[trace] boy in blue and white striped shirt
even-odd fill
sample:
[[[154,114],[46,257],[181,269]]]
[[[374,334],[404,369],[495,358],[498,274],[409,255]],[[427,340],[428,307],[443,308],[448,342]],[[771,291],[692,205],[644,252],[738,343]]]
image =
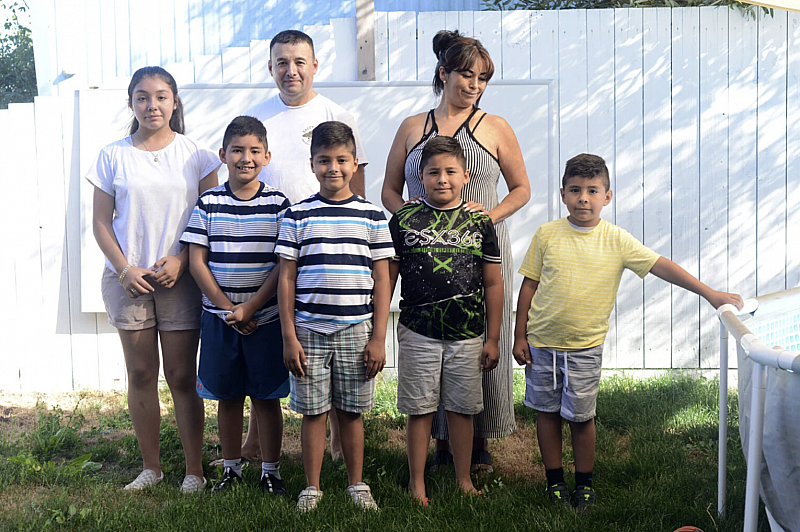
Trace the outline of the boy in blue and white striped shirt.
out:
[[[275,251],[280,258],[280,278],[278,291],[284,347],[284,363],[291,373],[291,408],[302,415],[302,454],[307,486],[300,494],[297,508],[302,511],[312,510],[321,498],[320,471],[324,453],[327,414],[333,406],[339,421],[343,452],[349,480],[348,495],[363,509],[378,509],[369,487],[362,480],[363,458],[363,426],[361,414],[370,410],[374,403],[374,377],[385,365],[385,341],[390,299],[388,259],[395,254],[387,222],[382,210],[352,193],[350,182],[358,166],[354,136],[350,127],[340,122],[323,122],[312,131],[311,166],[320,185],[320,192],[290,207],[285,213]]]
[[[209,190],[200,196],[181,241],[189,246],[191,273],[203,293],[203,311],[201,321],[201,345],[197,387],[200,397],[219,400],[219,432],[224,462],[223,478],[213,487],[217,492],[242,481],[241,443],[244,396],[250,396],[260,438],[262,465],[261,486],[271,494],[285,493],[279,469],[283,422],[279,399],[289,394],[288,373],[283,363],[276,293],[278,278],[274,249],[281,220],[289,204],[283,193],[258,181],[259,171],[270,161],[265,128],[260,121],[252,117],[241,116],[234,119],[225,131],[220,157],[230,170],[228,182]]]

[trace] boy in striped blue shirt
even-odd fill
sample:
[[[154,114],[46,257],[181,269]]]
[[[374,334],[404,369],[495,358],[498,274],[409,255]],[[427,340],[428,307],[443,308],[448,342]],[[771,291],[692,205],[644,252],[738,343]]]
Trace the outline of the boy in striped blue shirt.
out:
[[[229,177],[227,182],[209,190],[200,196],[181,241],[189,246],[190,271],[203,293],[203,311],[201,321],[201,344],[197,388],[201,397],[219,400],[218,416],[219,434],[224,462],[223,476],[213,489],[218,492],[242,481],[241,444],[245,395],[250,397],[259,432],[262,461],[261,486],[270,494],[285,494],[279,468],[283,423],[279,400],[289,394],[288,373],[283,363],[280,327],[276,294],[278,280],[277,261],[274,249],[281,220],[289,203],[283,193],[259,181],[259,171],[270,161],[265,128],[257,118],[241,116],[234,119],[225,131],[220,158],[228,167]]]
[[[320,185],[320,192],[290,207],[285,213],[275,251],[280,258],[279,304],[283,338],[284,362],[291,374],[291,408],[303,415],[301,443],[307,486],[300,494],[297,507],[301,511],[313,510],[321,498],[320,475],[325,443],[327,414],[334,407],[339,421],[343,452],[349,480],[348,495],[363,509],[378,509],[369,487],[362,480],[364,435],[361,414],[370,410],[374,402],[374,377],[385,365],[385,335],[388,321],[390,294],[388,259],[395,254],[387,222],[382,210],[352,193],[350,182],[358,166],[355,139],[350,127],[340,122],[323,122],[312,131],[311,166]]]

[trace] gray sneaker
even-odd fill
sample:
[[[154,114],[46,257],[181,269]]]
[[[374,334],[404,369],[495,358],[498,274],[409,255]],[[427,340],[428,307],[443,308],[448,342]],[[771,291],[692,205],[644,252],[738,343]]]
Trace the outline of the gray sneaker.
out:
[[[596,493],[591,487],[585,486],[578,486],[574,492],[575,502],[575,507],[579,512],[586,513],[590,512],[596,504]]]
[[[359,482],[355,485],[352,485],[347,488],[347,492],[352,498],[355,504],[365,510],[373,510],[377,511],[379,509],[371,493],[371,490],[369,486],[363,482]]]
[[[558,483],[551,485],[546,488],[546,494],[551,502],[556,504],[568,506],[570,505],[569,490],[565,482],[559,482]]]
[[[297,505],[297,510],[301,512],[306,512],[315,509],[322,497],[323,492],[313,486],[309,486],[300,492]]]

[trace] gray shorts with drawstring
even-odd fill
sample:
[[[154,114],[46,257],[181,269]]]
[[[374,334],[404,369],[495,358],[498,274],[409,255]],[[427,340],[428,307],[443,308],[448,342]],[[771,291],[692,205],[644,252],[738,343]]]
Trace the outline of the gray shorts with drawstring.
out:
[[[526,382],[525,405],[538,411],[550,413],[560,413],[561,417],[572,422],[584,422],[596,417],[596,401],[599,389],[599,381],[601,375],[603,344],[582,350],[567,351],[529,346],[532,362],[525,367]]]

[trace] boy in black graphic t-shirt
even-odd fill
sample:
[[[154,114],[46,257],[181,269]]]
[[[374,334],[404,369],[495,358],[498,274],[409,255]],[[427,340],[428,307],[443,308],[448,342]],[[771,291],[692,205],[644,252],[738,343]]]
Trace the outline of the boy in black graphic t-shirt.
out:
[[[481,371],[490,371],[497,365],[503,300],[500,254],[494,227],[488,215],[465,211],[460,193],[469,176],[463,151],[457,141],[450,137],[435,137],[423,149],[420,166],[426,198],[420,202],[407,204],[396,212],[389,225],[397,255],[390,264],[392,286],[401,274],[401,310],[398,338],[400,348],[398,374],[398,410],[408,415],[407,446],[410,474],[409,489],[422,505],[427,505],[424,472],[433,415],[441,402],[446,411],[457,481],[461,489],[468,493],[476,493],[470,477],[470,458],[473,436],[472,416],[483,410]]]

